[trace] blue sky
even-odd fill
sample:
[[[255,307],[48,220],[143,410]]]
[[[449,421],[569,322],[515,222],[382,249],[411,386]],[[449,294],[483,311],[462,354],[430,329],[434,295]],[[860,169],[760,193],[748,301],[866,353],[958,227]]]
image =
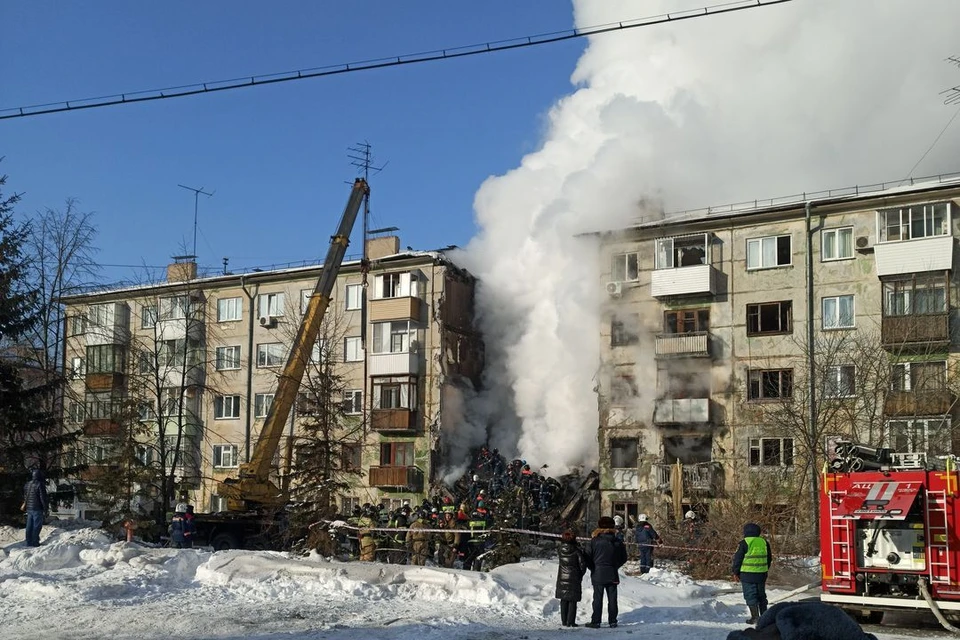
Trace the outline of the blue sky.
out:
[[[66,197],[78,198],[82,210],[95,212],[101,263],[113,265],[163,265],[192,244],[193,194],[178,187],[179,183],[215,191],[214,198],[200,198],[198,253],[201,265],[218,270],[225,255],[233,269],[321,257],[345,201],[354,172],[346,148],[368,140],[385,171],[372,178],[373,226],[400,226],[402,244],[421,249],[464,244],[475,234],[472,199],[483,179],[509,170],[540,143],[546,110],[571,88],[569,77],[586,41],[577,41],[452,61],[365,72],[173,100],[0,121],[0,170],[9,176],[8,189],[25,193],[17,212],[25,216],[46,207],[62,207]],[[558,0],[461,2],[301,2],[269,5],[251,2],[80,3],[15,1],[2,4],[0,19],[8,25],[0,42],[3,82],[1,108],[282,71],[481,42],[569,28],[573,19],[570,3]],[[113,266],[103,271],[107,280],[130,279],[138,270]]]

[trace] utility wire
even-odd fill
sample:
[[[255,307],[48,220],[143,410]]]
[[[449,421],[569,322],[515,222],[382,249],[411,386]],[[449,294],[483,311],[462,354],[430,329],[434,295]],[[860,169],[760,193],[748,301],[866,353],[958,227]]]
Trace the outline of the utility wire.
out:
[[[960,113],[960,108],[958,108],[943,128],[929,147],[915,164],[908,174],[908,179],[913,177],[914,172],[920,164],[940,140],[943,135]]]
[[[0,109],[0,120],[180,97],[354,72],[457,58],[542,45],[607,33],[689,19],[699,18],[784,3],[793,0],[737,0],[732,2],[637,19],[562,31],[551,32],[518,38],[396,56],[269,74],[191,84],[74,100]]]

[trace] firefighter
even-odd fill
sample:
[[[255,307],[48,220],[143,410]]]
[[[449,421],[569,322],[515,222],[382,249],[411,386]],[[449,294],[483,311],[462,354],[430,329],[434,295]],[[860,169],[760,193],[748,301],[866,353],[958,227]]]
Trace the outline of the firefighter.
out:
[[[365,505],[361,516],[357,521],[359,544],[359,559],[362,561],[374,561],[376,553],[377,545],[373,530],[376,526],[376,512],[371,505]]]
[[[750,624],[756,624],[760,616],[766,611],[768,602],[765,590],[765,585],[769,569],[772,563],[772,552],[768,541],[760,535],[761,531],[760,526],[754,523],[745,523],[743,530],[743,538],[739,544],[733,559],[732,567],[733,581],[741,584],[742,592],[750,613],[750,617],[745,623]]]
[[[457,524],[454,513],[449,511],[445,512],[439,527],[445,530],[440,536],[439,545],[439,564],[444,567],[449,568],[453,568],[457,556],[461,535],[457,528]]]
[[[410,524],[406,536],[406,542],[409,548],[411,554],[410,559],[411,564],[421,566],[425,565],[431,549],[431,535],[427,530],[429,525],[425,522],[429,516],[421,511],[417,511],[415,521]]]

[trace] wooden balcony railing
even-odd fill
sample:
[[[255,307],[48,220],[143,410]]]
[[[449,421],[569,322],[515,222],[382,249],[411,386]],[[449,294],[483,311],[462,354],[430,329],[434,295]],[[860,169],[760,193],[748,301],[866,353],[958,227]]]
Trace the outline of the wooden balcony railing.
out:
[[[371,487],[397,489],[414,492],[422,491],[423,484],[423,472],[415,466],[374,466],[369,469],[368,481]]]
[[[951,413],[956,399],[951,391],[946,389],[920,391],[892,391],[887,394],[884,405],[884,414],[888,416],[933,416]]]
[[[405,408],[400,408],[396,409],[375,409],[371,411],[371,426],[374,431],[395,433],[412,431],[416,429],[416,412]]]
[[[882,321],[882,342],[885,348],[894,349],[919,345],[934,346],[946,346],[950,344],[949,313],[941,314],[896,316],[883,316]]]

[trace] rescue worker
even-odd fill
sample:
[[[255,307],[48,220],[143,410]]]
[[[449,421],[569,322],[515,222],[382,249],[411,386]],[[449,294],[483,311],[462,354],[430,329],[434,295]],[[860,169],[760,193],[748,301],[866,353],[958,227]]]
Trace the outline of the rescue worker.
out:
[[[376,513],[372,506],[367,503],[362,511],[361,517],[357,521],[359,545],[359,559],[362,561],[375,561],[377,545],[373,530],[376,526]]]
[[[741,584],[742,592],[750,613],[750,618],[746,620],[746,624],[756,624],[759,618],[767,609],[768,602],[765,590],[765,585],[770,567],[772,563],[772,553],[770,545],[766,539],[761,536],[761,527],[754,523],[746,523],[743,528],[743,538],[739,543],[732,564],[733,581]]]
[[[457,508],[450,496],[443,496],[442,502],[441,511],[444,515],[448,513],[455,515],[457,510]]]
[[[444,515],[441,526],[445,531],[440,536],[439,556],[440,564],[444,567],[452,569],[457,558],[461,535],[457,527],[457,523],[454,512],[448,511]]]
[[[171,543],[174,548],[189,548],[189,540],[191,539],[193,531],[193,521],[186,518],[187,506],[185,503],[178,503],[175,507],[175,511],[168,529]]]
[[[653,566],[653,552],[654,546],[660,546],[662,543],[660,537],[648,520],[646,514],[639,514],[637,519],[638,521],[635,531],[635,540],[638,546],[638,551],[640,567],[640,572],[643,574],[648,573]]]
[[[415,520],[409,526],[406,536],[406,541],[410,554],[410,563],[414,565],[424,566],[431,550],[431,535],[427,529],[429,528],[426,522],[427,516],[421,511],[417,511]]]
[[[473,570],[481,570],[477,559],[486,548],[488,539],[488,535],[486,531],[489,525],[489,513],[485,506],[485,502],[478,502],[477,508],[471,514],[468,524],[470,531],[469,539],[467,541],[467,551],[463,561],[463,568]]]

